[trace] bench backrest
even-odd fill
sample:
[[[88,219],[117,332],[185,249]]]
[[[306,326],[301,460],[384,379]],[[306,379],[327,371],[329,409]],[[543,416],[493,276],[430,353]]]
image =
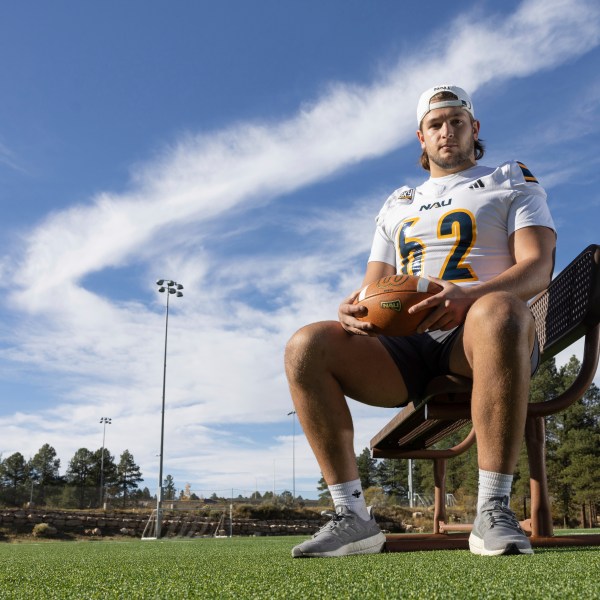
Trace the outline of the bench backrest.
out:
[[[600,246],[590,245],[571,262],[532,303],[530,307],[536,321],[536,327],[543,361],[551,358],[583,336],[588,328],[599,322],[600,316]]]

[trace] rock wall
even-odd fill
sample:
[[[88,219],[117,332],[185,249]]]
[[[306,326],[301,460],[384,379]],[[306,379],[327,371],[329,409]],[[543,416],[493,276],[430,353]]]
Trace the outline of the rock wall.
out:
[[[18,533],[30,533],[36,524],[45,523],[54,527],[60,532],[82,534],[89,530],[98,529],[105,535],[117,535],[124,529],[131,530],[132,534],[141,528],[140,536],[148,519],[148,515],[137,515],[125,513],[101,512],[96,513],[88,512],[75,512],[38,509],[1,509],[0,514],[0,527]]]
[[[141,537],[150,515],[113,512],[75,512],[34,509],[0,509],[0,527],[16,533],[30,534],[37,523],[46,523],[56,529],[59,533],[92,536],[125,535],[135,537]],[[162,530],[163,537],[178,536],[194,537],[220,535],[227,536],[232,532],[234,536],[311,535],[326,521],[315,514],[315,519],[286,520],[244,519],[234,517],[231,525],[228,515],[223,519],[189,513],[164,511],[163,515]],[[403,531],[402,523],[384,522],[379,521],[381,528],[390,532],[398,532]]]

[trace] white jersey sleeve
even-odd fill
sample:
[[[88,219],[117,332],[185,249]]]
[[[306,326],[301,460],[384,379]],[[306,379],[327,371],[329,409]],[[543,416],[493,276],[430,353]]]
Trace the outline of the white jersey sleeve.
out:
[[[404,187],[396,190],[389,196],[375,220],[377,225],[368,262],[378,261],[386,263],[396,267],[396,251],[394,239],[390,238],[384,226],[385,221],[385,217],[389,209],[399,202],[407,201],[405,199],[412,199],[414,192],[413,188]]]
[[[523,163],[513,161],[505,164],[508,171],[507,178],[510,182],[510,188],[516,192],[510,206],[507,224],[507,230],[509,235],[521,228],[532,226],[545,226],[554,230],[554,224],[547,203],[545,190],[541,187],[536,179]]]
[[[386,263],[396,267],[396,252],[394,242],[388,238],[384,231],[379,227],[377,227],[375,233],[368,262],[372,262],[377,261]]]

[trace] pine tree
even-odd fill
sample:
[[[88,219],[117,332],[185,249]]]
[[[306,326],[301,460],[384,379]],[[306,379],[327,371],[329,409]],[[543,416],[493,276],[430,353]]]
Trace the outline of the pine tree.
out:
[[[392,459],[384,458],[375,466],[375,484],[383,489],[386,495],[395,496],[398,498],[406,498],[408,491],[408,461],[404,459]]]
[[[49,486],[54,486],[62,481],[59,474],[60,464],[60,460],[57,456],[56,450],[48,444],[44,444],[28,463],[28,472],[31,483],[36,482],[38,491],[36,501],[39,504],[45,504],[46,494],[46,488]]]
[[[330,494],[326,481],[322,475],[318,482],[317,489],[320,492],[318,497],[320,502],[326,505],[331,505],[331,492]]]
[[[175,494],[176,490],[173,477],[169,473],[163,481],[163,499],[168,500],[175,500]],[[213,496],[217,496],[214,493]]]
[[[478,484],[477,450],[475,444],[467,451],[447,461],[446,468],[446,492],[459,496],[476,496]],[[435,486],[434,481],[432,462],[428,460],[413,460],[413,492],[428,496],[433,496]],[[450,448],[463,441],[470,431],[471,423],[458,430],[434,446],[434,448]]]
[[[567,410],[547,418],[547,436],[549,489],[559,504],[565,526],[571,525],[584,502],[597,501],[600,494],[598,479],[600,468],[600,390],[593,383],[582,399],[575,403]],[[580,363],[574,355],[568,363],[558,370],[558,393],[567,388],[580,370]]]
[[[138,483],[143,480],[140,468],[137,464],[135,464],[133,455],[126,449],[121,455],[119,463],[117,468],[118,472],[118,479],[117,484],[123,501],[123,505],[125,506],[129,495],[138,488]]]
[[[21,505],[25,496],[24,484],[27,479],[27,467],[26,462],[23,456],[20,452],[16,452],[5,459],[0,466],[0,479],[3,485],[6,489],[6,499],[8,503],[15,505]]]
[[[572,493],[569,507],[572,512],[582,511],[582,525],[586,525],[585,508],[586,504],[596,502],[600,498],[599,463],[600,433],[587,429],[571,429],[566,434],[564,445],[559,451],[559,455],[569,453],[568,465],[561,474],[560,480],[564,484],[569,485]]]
[[[87,448],[79,448],[76,452],[72,459],[70,460],[66,475],[67,482],[75,487],[77,491],[78,506],[81,510],[87,503],[94,502],[95,494],[93,499],[91,493],[96,491],[96,483],[93,472],[95,462],[93,454]]]
[[[365,448],[357,458],[357,461],[359,477],[363,490],[364,490],[376,484],[376,460],[372,458],[369,448]]]

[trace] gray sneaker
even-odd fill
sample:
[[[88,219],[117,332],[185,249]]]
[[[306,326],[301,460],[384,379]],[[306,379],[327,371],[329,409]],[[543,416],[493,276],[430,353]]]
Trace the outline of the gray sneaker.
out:
[[[368,508],[370,517],[370,521],[365,521],[345,506],[339,506],[335,512],[323,511],[323,515],[331,516],[331,520],[326,524],[310,539],[292,548],[292,557],[296,558],[311,557],[333,557],[360,554],[372,554],[381,552],[385,543],[386,538],[375,521],[371,507]]]
[[[531,545],[527,537],[521,528],[514,514],[508,506],[508,497],[501,498],[497,497],[489,500],[483,505],[474,522],[472,531],[469,538],[470,551],[475,554],[491,556],[497,555],[534,554]]]

